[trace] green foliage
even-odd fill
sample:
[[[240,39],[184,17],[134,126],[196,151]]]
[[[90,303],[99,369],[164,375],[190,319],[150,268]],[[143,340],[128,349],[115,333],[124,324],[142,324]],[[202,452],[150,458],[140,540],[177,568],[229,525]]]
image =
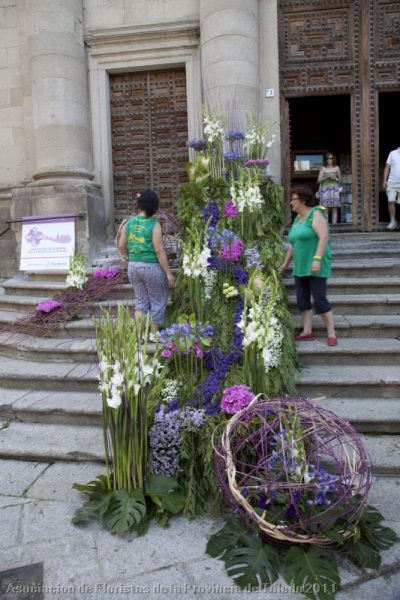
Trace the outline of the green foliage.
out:
[[[271,546],[266,545],[256,538],[253,538],[248,546],[243,546],[231,549],[226,553],[225,562],[226,571],[234,580],[236,584],[243,588],[249,585],[255,587],[262,585],[271,585],[278,577],[278,572],[279,556],[277,550]]]
[[[204,206],[204,184],[191,182],[180,186],[180,191],[179,198],[175,206],[175,211],[184,232],[187,228],[193,228],[200,225],[203,225],[203,217],[200,209]]]
[[[145,493],[152,501],[155,505],[173,514],[181,512],[185,504],[186,500],[185,496],[179,491],[179,485],[177,481],[162,474],[151,474],[146,483]]]
[[[288,551],[285,556],[283,568],[283,576],[286,582],[290,585],[300,589],[305,596],[313,600],[329,600],[335,597],[335,592],[340,588],[340,578],[335,560],[330,549],[321,548],[314,546],[306,548],[302,546],[293,546]]]
[[[133,529],[140,524],[146,513],[146,504],[144,496],[140,490],[136,490],[129,493],[125,490],[121,489],[113,493],[107,510],[103,515],[105,524],[109,530],[113,533],[121,534]]]
[[[114,490],[111,486],[111,478],[105,475],[101,475],[95,480],[85,485],[75,483],[72,488],[85,494],[89,498],[80,508],[76,510],[71,520],[73,524],[78,525],[82,524],[93,518],[99,518],[112,533],[121,534],[131,531],[135,531],[140,534],[145,532],[149,518],[153,513],[161,525],[165,526],[168,522],[170,515],[181,512],[187,499],[180,489],[178,483],[175,479],[161,475],[152,474],[148,477],[144,494],[140,488],[128,493],[125,489]]]
[[[356,535],[348,542],[344,546],[344,550],[352,561],[359,566],[372,569],[379,569],[381,562],[380,550],[385,550],[391,547],[398,539],[396,534],[391,528],[381,525],[384,518],[382,514],[374,507],[367,505],[358,523],[356,530]]]
[[[246,543],[248,536],[252,536],[250,531],[241,519],[231,517],[227,518],[226,522],[222,529],[217,532],[208,541],[206,549],[206,553],[215,558],[222,558],[229,550]]]

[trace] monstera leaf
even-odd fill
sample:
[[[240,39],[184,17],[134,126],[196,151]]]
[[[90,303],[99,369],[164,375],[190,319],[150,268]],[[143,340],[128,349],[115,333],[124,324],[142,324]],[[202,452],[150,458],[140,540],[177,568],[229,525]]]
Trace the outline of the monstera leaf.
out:
[[[113,493],[108,509],[104,517],[104,521],[109,530],[113,533],[121,534],[131,530],[140,524],[146,513],[146,503],[142,492],[139,490],[129,493],[121,489]]]
[[[294,546],[288,550],[285,557],[285,561],[283,569],[283,576],[286,582],[291,586],[298,587],[306,597],[315,600],[332,600],[335,596],[335,592],[339,589],[340,581],[336,563],[331,551],[322,548],[312,547],[306,549],[298,546]]]
[[[177,481],[171,477],[168,477],[162,474],[151,474],[147,480],[145,492],[157,506],[166,510],[174,514],[181,512],[185,504],[186,500],[185,496],[178,491],[179,485]]]
[[[224,558],[227,574],[232,577],[237,585],[242,588],[247,586],[258,587],[260,584],[265,585],[270,585],[278,578],[279,558],[277,550],[271,546],[266,545],[260,540],[254,537],[249,545],[229,549],[226,553]]]
[[[79,524],[85,522],[97,514],[101,517],[105,514],[111,501],[112,493],[109,487],[109,477],[101,475],[95,480],[91,481],[86,485],[74,483],[72,487],[77,490],[89,496],[89,500],[84,503],[81,508],[76,510],[71,520],[72,524]]]
[[[385,550],[391,547],[396,542],[397,538],[395,531],[388,527],[384,527],[381,523],[384,519],[383,515],[374,507],[370,506],[367,506],[360,519],[358,525],[359,526],[362,538],[370,544],[375,550]]]
[[[362,538],[357,541],[350,542],[346,545],[345,550],[349,558],[358,566],[375,570],[379,569],[381,562],[381,557],[379,551],[374,548]]]
[[[242,521],[236,518],[230,518],[226,520],[224,527],[211,537],[207,543],[206,552],[208,554],[214,558],[222,558],[226,551],[233,548],[238,545],[246,544],[246,539],[253,536],[252,535],[249,530]]]

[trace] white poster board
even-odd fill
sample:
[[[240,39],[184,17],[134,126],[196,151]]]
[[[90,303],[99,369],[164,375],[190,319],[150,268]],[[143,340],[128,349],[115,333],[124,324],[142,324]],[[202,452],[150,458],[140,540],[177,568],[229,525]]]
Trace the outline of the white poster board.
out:
[[[74,254],[75,244],[75,222],[74,218],[58,215],[53,219],[49,219],[45,217],[26,217],[26,221],[22,221],[21,255],[20,264],[20,270],[27,271],[41,271],[68,270],[70,257]]]

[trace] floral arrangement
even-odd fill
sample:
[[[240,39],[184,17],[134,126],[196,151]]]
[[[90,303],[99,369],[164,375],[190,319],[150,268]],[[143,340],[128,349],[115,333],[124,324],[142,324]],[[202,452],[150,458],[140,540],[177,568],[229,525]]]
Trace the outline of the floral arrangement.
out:
[[[273,583],[281,573],[288,584],[294,586],[310,599],[332,599],[340,585],[340,577],[331,546],[359,565],[377,568],[380,562],[379,550],[389,548],[397,537],[392,530],[381,526],[382,517],[377,510],[365,505],[372,478],[370,461],[358,435],[348,423],[330,411],[298,397],[287,396],[270,399],[255,397],[239,411],[232,410],[233,416],[226,424],[216,443],[216,472],[222,491],[235,512],[243,517],[243,523],[230,519],[222,530],[212,537],[207,546],[208,554],[224,560],[228,572],[242,588],[260,579],[266,585]]]
[[[108,279],[112,279],[118,275],[119,271],[117,268],[103,268],[96,271],[92,274],[92,278],[95,279],[99,279],[103,278]]]
[[[145,318],[140,324],[133,320],[128,309],[120,306],[116,322],[108,311],[103,311],[102,319],[95,321],[100,371],[99,377],[103,403],[103,430],[107,473],[86,485],[74,484],[73,488],[88,495],[88,500],[74,514],[72,522],[76,524],[82,523],[94,517],[100,518],[112,533],[122,533],[129,530],[143,532],[151,516],[165,522],[169,515],[182,511],[185,501],[184,496],[179,492],[177,481],[159,473],[151,472],[149,464],[148,405],[152,387],[161,375],[162,367],[158,359],[157,344],[151,355],[149,349],[150,320]]]
[[[235,385],[230,388],[224,389],[221,400],[221,410],[228,414],[234,414],[241,411],[244,408],[248,406],[255,396],[251,391],[246,385]]]
[[[81,290],[88,279],[87,274],[87,261],[85,256],[81,253],[77,252],[70,258],[69,269],[69,273],[66,279],[67,286],[69,287],[76,288]]]

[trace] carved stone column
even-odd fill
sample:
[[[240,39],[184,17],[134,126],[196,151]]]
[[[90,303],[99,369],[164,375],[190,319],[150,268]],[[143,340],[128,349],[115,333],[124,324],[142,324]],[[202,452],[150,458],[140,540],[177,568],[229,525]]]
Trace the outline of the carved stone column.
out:
[[[259,111],[260,107],[259,74],[258,0],[200,0],[201,57],[203,86],[206,101],[217,110],[228,112],[233,118],[232,126],[245,125],[244,119],[246,114],[250,115]]]
[[[59,180],[70,179],[88,180],[92,178],[89,144],[88,93],[83,32],[82,0],[59,0],[52,2],[45,0],[36,0],[32,2],[26,2],[24,14],[27,37],[32,90],[33,132],[36,160],[36,168],[32,175],[34,180],[55,179]]]

